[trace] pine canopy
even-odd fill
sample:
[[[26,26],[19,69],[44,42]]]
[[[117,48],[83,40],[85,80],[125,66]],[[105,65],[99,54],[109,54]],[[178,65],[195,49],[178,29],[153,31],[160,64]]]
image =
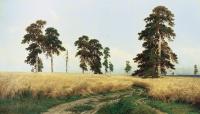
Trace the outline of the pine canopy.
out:
[[[134,59],[135,62],[138,63],[138,67],[139,69],[135,71],[133,75],[158,77],[158,66],[160,65],[162,75],[166,74],[166,70],[169,69],[175,69],[175,67],[173,63],[177,63],[177,56],[168,45],[168,42],[173,41],[176,35],[173,30],[172,27],[174,27],[174,14],[164,6],[159,6],[155,8],[154,8],[151,14],[146,18],[144,20],[146,23],[145,29],[138,33],[139,37],[138,39],[144,41],[142,46],[144,47],[144,51],[136,56]],[[161,40],[161,48],[160,57],[159,55],[159,40]]]

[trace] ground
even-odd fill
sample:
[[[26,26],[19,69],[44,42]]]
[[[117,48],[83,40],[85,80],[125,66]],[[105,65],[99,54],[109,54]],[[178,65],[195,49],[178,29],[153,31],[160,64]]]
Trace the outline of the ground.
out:
[[[82,99],[67,103],[56,106],[48,110],[49,111],[42,114],[70,114],[75,113],[80,114],[78,113],[85,114],[96,114],[96,113],[100,108],[106,104],[110,104],[116,102],[120,100],[120,98],[128,96],[131,96],[132,93],[129,91],[124,91],[120,92],[116,92],[111,94],[101,94],[97,95]],[[90,110],[84,110],[78,111],[80,110],[80,107],[84,107],[84,109],[86,109],[85,106],[89,106],[91,107]],[[79,110],[75,110],[78,108]]]
[[[168,103],[153,99],[147,97],[147,95],[146,90],[137,87],[133,87],[132,89],[121,91],[111,93],[95,95],[96,96],[91,96],[87,98],[85,98],[56,106],[49,109],[48,112],[42,113],[45,114],[199,114],[200,110],[188,104],[175,102],[170,102]]]
[[[127,76],[123,75],[108,75],[78,74],[54,73],[0,73],[0,114],[39,114],[43,112],[43,114],[134,114],[195,114],[199,114],[200,112],[198,108],[200,101],[200,78],[192,77],[188,78],[182,77],[162,77],[158,79],[144,79],[136,77]]]

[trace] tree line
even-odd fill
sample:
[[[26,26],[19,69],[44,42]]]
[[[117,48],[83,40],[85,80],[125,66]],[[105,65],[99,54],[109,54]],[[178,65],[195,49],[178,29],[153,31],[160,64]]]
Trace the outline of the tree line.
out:
[[[138,33],[139,36],[139,40],[143,41],[142,45],[144,49],[141,53],[137,54],[137,56],[133,59],[135,63],[138,63],[138,69],[131,75],[136,75],[144,77],[148,77],[150,76],[155,78],[166,74],[168,69],[175,69],[174,63],[178,63],[177,56],[172,50],[169,46],[168,43],[174,40],[176,35],[173,29],[174,25],[174,15],[169,9],[164,6],[158,6],[153,9],[151,14],[143,20],[146,22],[145,29]],[[38,72],[42,70],[43,66],[41,58],[38,56],[41,54],[45,54],[46,56],[51,58],[51,70],[53,73],[53,55],[59,55],[61,52],[66,50],[62,45],[62,41],[58,40],[59,35],[58,31],[54,28],[50,27],[45,30],[45,35],[42,31],[47,21],[39,20],[34,23],[30,25],[26,28],[27,33],[22,41],[22,44],[27,44],[29,45],[26,49],[29,53],[25,61],[28,64],[32,65],[35,72]],[[80,63],[79,65],[83,72],[90,70],[95,74],[102,74],[101,67],[104,66],[105,73],[113,72],[113,65],[110,60],[110,49],[106,46],[105,49],[97,39],[92,39],[85,35],[81,36],[74,44],[77,48],[77,52],[75,56],[80,58]],[[129,73],[132,67],[130,65],[130,61],[126,61],[125,73]],[[102,56],[104,60],[102,64],[101,62]]]
[[[79,65],[82,70],[83,74],[86,71],[88,71],[88,66],[93,73],[94,71],[94,74],[102,74],[101,68],[103,64],[104,68],[105,66],[105,73],[107,73],[109,68],[109,72],[113,72],[113,64],[108,60],[110,57],[110,49],[107,47],[103,48],[100,42],[96,39],[91,39],[87,36],[84,35],[84,36],[78,38],[78,39],[74,44],[77,48],[76,58],[78,56],[80,59],[80,65]],[[105,62],[101,63],[101,56],[103,56],[104,54],[104,61]],[[102,51],[103,49],[103,53]]]
[[[34,23],[30,24],[26,29],[27,34],[25,34],[21,43],[24,44],[28,44],[28,47],[25,49],[29,52],[27,57],[26,58],[25,63],[30,64],[32,67],[32,72],[42,72],[43,67],[43,63],[42,60],[39,55],[41,54],[45,54],[48,59],[50,56],[51,64],[51,72],[55,71],[54,70],[53,68],[54,64],[53,59],[53,55],[60,55],[61,52],[66,50],[62,45],[62,41],[59,40],[59,35],[58,30],[52,27],[49,27],[45,29],[45,34],[43,34],[43,30],[45,25],[46,25],[46,21],[42,20],[39,20]],[[91,39],[90,40],[88,36],[81,36],[74,44],[77,48],[76,58],[78,55],[80,58],[80,69],[81,67],[83,73],[85,72],[83,71],[88,71],[88,67],[89,65],[91,71],[92,71],[96,74],[102,74],[101,67],[102,67],[101,58],[104,54],[104,59],[103,66],[105,66],[105,73],[109,72],[113,72],[114,68],[113,64],[108,60],[110,57],[110,49],[107,47],[103,48],[100,42],[96,39]]]

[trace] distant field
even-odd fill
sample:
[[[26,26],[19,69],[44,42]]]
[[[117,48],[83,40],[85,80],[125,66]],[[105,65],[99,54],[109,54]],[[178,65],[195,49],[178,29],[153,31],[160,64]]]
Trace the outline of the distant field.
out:
[[[142,87],[148,89],[148,95],[154,98],[166,101],[177,100],[186,102],[194,104],[200,104],[200,78],[178,77],[165,77],[157,79],[143,79],[135,77],[123,76],[108,76],[104,75],[82,74],[76,74],[54,73],[0,73],[0,98],[9,98],[21,96],[28,94],[30,94],[34,97],[43,96],[55,97],[59,97],[79,95],[85,95],[113,91],[126,89],[130,88],[134,85]]]

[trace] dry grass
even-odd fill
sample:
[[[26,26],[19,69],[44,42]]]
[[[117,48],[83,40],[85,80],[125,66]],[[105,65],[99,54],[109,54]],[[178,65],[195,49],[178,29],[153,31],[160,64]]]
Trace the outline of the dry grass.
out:
[[[130,88],[133,82],[131,78],[129,77],[107,76],[102,76],[90,74],[83,75],[81,74],[74,74],[56,73],[50,74],[52,73],[0,73],[0,97],[13,97],[21,95],[28,91],[29,92],[31,92],[33,96],[36,96],[41,94],[46,96],[53,97],[67,96],[76,95],[94,94],[96,93],[112,91],[125,89]]]
[[[154,98],[163,100],[167,101],[174,100],[179,100],[195,104],[200,103],[200,78],[190,78],[172,77],[168,77],[156,79],[146,79],[136,78],[124,76],[107,76],[88,74],[83,75],[81,74],[74,74],[56,73],[50,74],[52,73],[0,73],[0,97],[13,97],[21,95],[25,92],[29,91],[34,96],[43,95],[51,97],[56,97],[76,95],[80,95],[93,94],[103,92],[113,91],[125,89],[130,88],[134,84],[143,87],[148,88],[149,92],[148,94]]]
[[[148,94],[153,97],[157,99],[160,99],[166,101],[173,101],[177,100],[186,102],[194,104],[200,104],[200,78],[181,77],[164,77],[166,78],[152,79],[137,79],[137,81],[135,81],[135,84],[143,87],[148,88],[149,92]]]

